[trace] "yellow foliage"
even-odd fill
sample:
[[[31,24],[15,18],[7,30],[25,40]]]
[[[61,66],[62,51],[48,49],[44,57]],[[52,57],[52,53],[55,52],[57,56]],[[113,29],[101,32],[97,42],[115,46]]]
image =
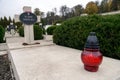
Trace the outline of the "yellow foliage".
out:
[[[88,2],[88,4],[86,6],[85,12],[88,14],[94,14],[98,12],[98,8],[96,4],[93,2]]]
[[[111,10],[112,0],[109,0],[108,3],[108,11],[110,11]]]

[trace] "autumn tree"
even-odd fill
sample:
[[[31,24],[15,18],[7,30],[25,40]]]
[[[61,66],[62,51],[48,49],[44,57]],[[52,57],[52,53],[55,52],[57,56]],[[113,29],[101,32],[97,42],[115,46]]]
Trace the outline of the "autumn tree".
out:
[[[53,24],[54,22],[55,13],[51,11],[49,11],[48,13],[47,11],[46,18],[47,24]]]
[[[97,4],[98,9],[98,13],[102,12],[100,10],[100,4],[99,0],[98,0],[96,1],[95,2],[96,6]]]
[[[42,13],[40,12],[39,8],[35,8],[34,10],[34,14],[38,16],[39,15]]]
[[[112,11],[112,4],[113,0],[102,0],[100,7],[101,11],[101,13],[108,12]]]
[[[45,16],[44,12],[40,11],[39,8],[35,8],[34,10],[34,14],[37,16],[40,16],[40,20],[43,26],[45,23],[44,21],[45,21],[44,17]],[[44,19],[44,20],[43,20],[43,19]]]
[[[118,0],[118,10],[120,10],[120,0]]]
[[[52,10],[55,14],[56,16],[57,12],[57,8],[53,8]]]
[[[101,13],[107,12],[120,10],[120,0],[102,0],[100,5],[100,9]]]
[[[40,11],[39,8],[35,8],[34,10],[34,14],[38,16],[44,17],[44,12]]]
[[[108,4],[107,2],[108,8],[108,12],[111,11],[112,11],[112,0],[108,0]]]
[[[120,0],[118,0],[118,10],[120,10]]]
[[[56,20],[57,8],[53,8],[52,10],[54,13],[54,22],[53,25],[56,21]]]
[[[72,8],[70,9],[69,7],[69,12],[67,14],[66,18],[70,18],[75,17],[75,12],[74,8]]]
[[[61,5],[60,11],[61,15],[64,21],[66,18],[67,20],[68,14],[70,12],[70,8],[65,5],[63,5],[62,7]]]
[[[95,3],[91,1],[92,2],[88,2],[87,6],[86,4],[86,9],[85,10],[87,14],[94,14],[98,12],[98,8],[96,4]]]
[[[100,6],[100,11],[101,13],[108,12],[108,0],[102,0]]]
[[[75,16],[80,16],[82,13],[84,9],[83,9],[82,5],[77,5],[73,7],[74,12]]]
[[[120,0],[112,0],[112,11],[120,10]]]
[[[44,18],[45,16],[44,12],[41,11],[41,15],[40,13],[41,18]]]

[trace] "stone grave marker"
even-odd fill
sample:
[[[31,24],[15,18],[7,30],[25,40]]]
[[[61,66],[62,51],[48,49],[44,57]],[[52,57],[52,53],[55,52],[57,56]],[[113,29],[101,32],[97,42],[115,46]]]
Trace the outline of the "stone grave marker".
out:
[[[33,44],[34,38],[33,25],[36,21],[37,23],[37,16],[31,12],[31,7],[27,6],[23,7],[23,12],[19,17],[20,21],[24,24],[24,29],[25,43],[28,44]]]

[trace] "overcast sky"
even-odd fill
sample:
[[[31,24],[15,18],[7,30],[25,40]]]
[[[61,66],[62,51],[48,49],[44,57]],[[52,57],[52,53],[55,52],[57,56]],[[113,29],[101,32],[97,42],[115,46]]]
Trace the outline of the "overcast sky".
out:
[[[13,17],[15,13],[16,14],[19,14],[23,12],[23,6],[31,6],[32,7],[32,11],[34,11],[35,8],[39,8],[41,12],[42,11],[45,12],[49,11],[53,11],[51,10],[56,7],[59,12],[58,8],[59,9],[62,5],[66,5],[71,8],[76,5],[79,4],[80,4],[85,7],[86,4],[90,1],[97,1],[95,0],[0,0],[0,17],[7,16],[8,17],[9,16]],[[102,0],[97,0],[100,1]]]

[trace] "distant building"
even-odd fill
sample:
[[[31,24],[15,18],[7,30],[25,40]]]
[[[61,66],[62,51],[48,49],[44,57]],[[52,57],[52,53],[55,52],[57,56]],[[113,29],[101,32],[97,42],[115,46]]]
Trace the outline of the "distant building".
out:
[[[59,23],[55,24],[58,25],[62,25]]]
[[[89,14],[84,14],[86,13],[82,14],[80,15],[82,16],[87,16]]]
[[[101,15],[111,15],[116,14],[120,14],[120,9],[119,11],[115,11],[111,12],[101,13]]]
[[[15,22],[20,22],[19,17],[19,15],[17,14],[14,15]]]

